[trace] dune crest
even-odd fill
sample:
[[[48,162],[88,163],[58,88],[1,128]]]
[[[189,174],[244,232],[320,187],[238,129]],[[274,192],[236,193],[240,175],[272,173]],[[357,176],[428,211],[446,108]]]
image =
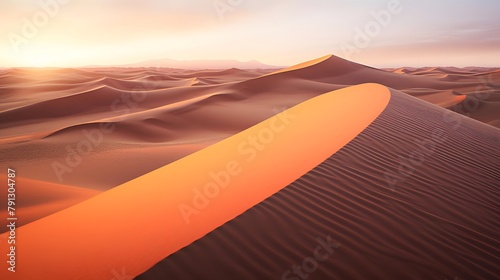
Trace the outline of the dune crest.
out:
[[[316,65],[320,63],[328,60],[332,58],[334,56],[330,54],[322,57],[321,57],[308,61],[292,66],[273,72],[268,75],[270,75],[275,74],[292,71],[296,70],[310,67]]]

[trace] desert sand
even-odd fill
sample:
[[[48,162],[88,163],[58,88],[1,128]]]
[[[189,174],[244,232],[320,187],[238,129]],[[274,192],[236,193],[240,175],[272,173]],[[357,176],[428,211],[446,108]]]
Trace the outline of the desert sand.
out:
[[[311,256],[318,245],[317,237],[325,240],[329,235],[335,243],[341,244],[326,260],[318,263],[317,269],[310,273],[300,270],[311,279],[495,279],[499,277],[498,202],[498,183],[500,178],[498,145],[498,129],[466,118],[400,93],[393,90],[388,107],[372,124],[352,141],[324,162],[276,194],[199,240],[168,257],[136,279],[292,279],[302,279],[297,275],[282,276],[294,266],[301,266],[304,259]],[[411,158],[412,153],[423,158]],[[409,161],[419,161],[413,166]]]
[[[330,55],[281,70],[190,70],[159,68],[7,69],[0,72],[0,165],[16,168],[19,175],[18,213],[24,217],[18,234],[24,241],[19,258],[31,266],[13,279],[31,279],[33,273],[59,279],[111,279],[122,269],[138,279],[279,279],[294,265],[313,253],[317,238],[330,236],[342,245],[311,274],[311,279],[492,279],[500,278],[498,238],[500,163],[500,73],[498,69],[441,67],[376,69]],[[246,190],[255,186],[255,192],[246,193],[243,204],[236,191],[221,195],[221,206],[209,206],[200,213],[208,216],[197,223],[195,214],[188,225],[179,210],[179,198],[193,199],[192,188],[173,180],[202,180],[193,170],[215,170],[232,154],[221,149],[214,155],[209,152],[253,126],[295,106],[302,106],[317,96],[326,97],[333,91],[363,83],[377,83],[389,88],[388,105],[381,114],[380,86],[371,85],[355,90],[362,99],[331,100],[314,109],[306,109],[308,115],[329,119],[334,123],[313,122],[286,138],[290,143],[264,148],[261,154],[269,154],[269,165],[262,164],[255,172],[269,172],[280,167],[290,171],[274,176],[235,176]],[[50,259],[40,262],[40,255],[51,247],[65,265],[54,277]],[[156,171],[173,169],[182,161],[186,162],[182,172],[145,179]],[[136,198],[137,210],[123,206]],[[188,161],[199,153],[204,154],[197,164]],[[95,212],[107,207],[108,213]],[[167,209],[174,206],[175,216]],[[271,144],[281,142],[277,137]]]
[[[175,162],[85,201],[75,206],[21,227],[18,232],[23,245],[18,251],[18,261],[30,269],[17,271],[15,279],[26,279],[40,277],[44,279],[75,279],[79,278],[109,279],[111,271],[117,267],[126,266],[128,272],[135,275],[143,272],[165,257],[198,239],[252,207],[294,181],[322,162],[361,132],[383,111],[389,100],[390,94],[387,88],[376,85],[362,85],[325,94],[304,102],[246,130]],[[51,252],[50,261],[41,261],[47,252]],[[350,118],[352,122],[343,122],[343,118]],[[253,139],[259,143],[255,147],[252,143]],[[44,242],[40,244],[40,236],[44,236]],[[326,134],[324,127],[332,128]],[[199,203],[201,196],[206,202]],[[152,251],[143,248],[157,248]],[[59,235],[63,231],[64,239]]]

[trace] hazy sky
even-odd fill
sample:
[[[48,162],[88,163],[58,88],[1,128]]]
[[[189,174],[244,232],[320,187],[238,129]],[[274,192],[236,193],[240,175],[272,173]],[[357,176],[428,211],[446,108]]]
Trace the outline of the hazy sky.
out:
[[[154,59],[169,58],[181,60],[216,59],[258,60],[267,64],[283,66],[294,64],[330,53],[369,65],[381,67],[406,66],[500,66],[500,0],[295,0],[58,0],[0,0],[0,67],[23,66],[58,66],[71,67],[95,64],[118,65]]]

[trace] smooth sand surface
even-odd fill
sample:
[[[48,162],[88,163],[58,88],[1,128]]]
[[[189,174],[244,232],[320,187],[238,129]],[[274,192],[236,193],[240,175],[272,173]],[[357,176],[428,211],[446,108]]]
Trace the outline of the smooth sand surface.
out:
[[[86,200],[102,192],[101,191],[52,183],[36,181],[18,176],[15,178],[16,186],[16,204],[14,208],[18,209],[17,216],[21,218],[17,221],[17,226],[21,226],[39,219]],[[0,197],[7,197],[7,188],[0,188]],[[7,207],[2,207],[0,214],[1,217],[7,217]],[[7,176],[0,175],[1,182],[7,182]],[[5,227],[1,227],[0,232],[5,232],[9,229]]]
[[[111,279],[113,269],[126,267],[129,274],[136,275],[145,271],[155,263],[234,218],[308,172],[346,144],[363,130],[382,112],[389,101],[390,94],[388,89],[379,85],[367,84],[330,92],[306,101],[244,131],[164,167],[133,180],[77,205],[19,228],[18,235],[24,244],[18,248],[18,262],[29,269],[19,269],[14,276],[3,270],[0,275],[10,275],[10,279],[28,279],[32,278],[53,279]],[[206,205],[196,206],[198,189],[208,196]],[[186,206],[197,213],[186,215]],[[50,251],[50,258],[45,257]]]

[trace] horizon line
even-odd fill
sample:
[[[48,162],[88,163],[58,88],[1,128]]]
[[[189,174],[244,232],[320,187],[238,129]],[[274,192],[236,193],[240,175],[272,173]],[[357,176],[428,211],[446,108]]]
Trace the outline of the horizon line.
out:
[[[247,70],[268,69],[282,69],[306,62],[311,60],[305,60],[294,64],[282,66],[272,65],[265,63],[260,60],[255,58],[247,60],[229,59],[228,58],[222,59],[185,59],[179,60],[171,58],[160,58],[158,59],[152,59],[129,63],[121,64],[112,64],[73,66],[0,66],[0,69],[67,69],[112,68],[144,68],[169,69],[192,70],[225,70],[234,68],[235,69]],[[223,62],[246,63],[257,63],[270,67],[253,67],[249,68],[232,66],[233,67],[224,67],[220,68],[212,67],[205,68],[203,67],[183,68],[163,66],[133,66],[137,64],[159,61],[165,61],[170,60],[174,62],[183,63],[208,62]],[[496,66],[472,65],[465,66],[447,65],[438,65],[416,66],[407,65],[401,66],[379,66],[366,64],[345,58],[332,54],[327,55],[314,58],[316,59],[327,56],[328,56],[348,61],[352,63],[358,64],[369,67],[381,69],[417,68],[415,69],[424,68],[450,68],[450,67],[462,69],[471,68],[484,68],[495,69],[500,68],[500,65]]]

